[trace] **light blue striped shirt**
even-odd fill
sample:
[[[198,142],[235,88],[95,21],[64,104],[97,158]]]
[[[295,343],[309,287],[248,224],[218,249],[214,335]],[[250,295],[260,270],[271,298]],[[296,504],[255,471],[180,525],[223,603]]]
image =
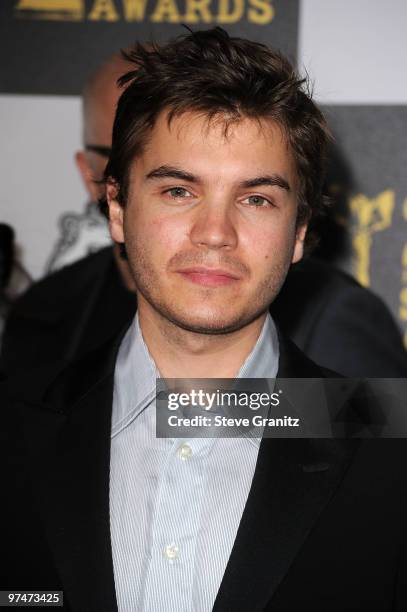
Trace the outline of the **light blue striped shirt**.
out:
[[[259,448],[259,439],[247,437],[230,439],[218,438],[165,439],[155,437],[155,409],[157,368],[144,343],[137,316],[122,341],[116,362],[112,420],[110,475],[110,519],[115,586],[119,612],[206,612],[212,610],[233,545],[251,485]],[[273,378],[277,375],[279,354],[277,332],[269,314],[256,344],[237,375],[241,378]]]

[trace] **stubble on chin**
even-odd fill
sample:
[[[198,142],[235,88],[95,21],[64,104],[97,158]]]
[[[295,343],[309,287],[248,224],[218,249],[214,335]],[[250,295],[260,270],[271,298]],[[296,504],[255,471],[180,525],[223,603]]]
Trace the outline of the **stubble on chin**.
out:
[[[229,334],[237,331],[250,324],[264,314],[278,293],[285,279],[289,265],[285,263],[274,264],[270,274],[259,283],[253,295],[247,297],[238,310],[226,312],[228,308],[234,308],[238,300],[234,300],[229,297],[225,298],[224,304],[217,304],[211,309],[209,305],[214,292],[220,289],[197,287],[196,291],[199,291],[199,313],[194,313],[184,308],[177,298],[171,295],[164,299],[160,290],[160,272],[154,267],[141,242],[130,241],[126,246],[131,271],[135,282],[140,303],[144,300],[157,316],[157,323],[162,331],[166,336],[184,332],[207,335],[216,335]],[[192,265],[207,264],[209,259],[193,257],[183,254],[177,254],[170,261],[167,267],[172,268]],[[247,266],[239,266],[226,257],[217,265],[224,265],[233,270],[246,274]],[[167,274],[167,270],[163,270],[162,275]]]

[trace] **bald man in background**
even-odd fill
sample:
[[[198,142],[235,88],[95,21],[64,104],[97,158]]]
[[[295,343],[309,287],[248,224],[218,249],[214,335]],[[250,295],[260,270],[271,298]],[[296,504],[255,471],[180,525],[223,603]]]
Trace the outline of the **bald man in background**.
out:
[[[20,371],[37,365],[59,361],[66,362],[96,347],[121,328],[128,318],[134,316],[134,303],[133,282],[129,275],[127,262],[120,257],[118,247],[110,246],[57,270],[33,285],[23,298],[16,302],[7,322],[4,333],[1,358],[2,369],[8,372]],[[129,69],[129,63],[117,54],[103,63],[85,84],[82,95],[83,139],[83,149],[75,153],[75,161],[82,178],[92,206],[98,210],[98,200],[104,188],[99,184],[109,156],[112,128],[117,102],[122,90],[117,86],[117,79]],[[104,219],[98,212],[99,223],[107,226]]]
[[[45,267],[45,273],[48,274],[70,264],[91,253],[112,244],[105,217],[100,214],[97,204],[101,190],[97,182],[101,179],[110,151],[111,132],[116,104],[121,91],[116,85],[117,78],[128,70],[128,64],[119,54],[115,54],[99,67],[88,79],[82,91],[82,149],[75,154],[75,162],[83,181],[88,197],[87,204],[79,211],[68,211],[61,214],[58,221],[59,237],[53,245]]]
[[[113,122],[117,103],[122,91],[117,85],[118,78],[133,67],[119,54],[115,54],[99,67],[86,83],[82,92],[83,148],[75,154],[75,161],[92,205],[97,204],[104,191],[104,185],[100,184],[110,151]],[[122,278],[128,288],[134,290],[134,285],[126,262],[119,256],[119,250],[116,246],[112,249]]]
[[[54,362],[65,363],[78,358],[109,340],[128,325],[134,316],[134,287],[127,263],[120,255],[118,244],[105,248],[57,271],[32,286],[26,294],[16,302],[7,322],[3,339],[1,362],[1,368],[10,373]],[[327,264],[314,258],[307,258],[291,269],[283,288],[271,308],[274,321],[312,360],[345,375],[353,377],[407,377],[407,358],[398,329],[388,310],[381,300],[371,292],[363,288],[350,277]],[[130,69],[130,65],[118,54],[106,61],[91,77],[83,89],[83,149],[75,154],[76,163],[92,203],[95,208],[104,188],[100,182],[109,156],[113,123],[117,102],[121,92],[117,85],[117,79]]]

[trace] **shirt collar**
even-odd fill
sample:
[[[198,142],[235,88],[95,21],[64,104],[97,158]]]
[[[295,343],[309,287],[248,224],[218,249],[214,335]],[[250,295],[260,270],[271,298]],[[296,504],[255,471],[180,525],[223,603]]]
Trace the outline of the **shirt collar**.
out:
[[[121,343],[116,361],[114,379],[114,390],[112,420],[112,436],[126,426],[128,422],[134,418],[142,411],[144,407],[154,399],[156,392],[156,379],[161,376],[148,350],[143,338],[139,324],[138,314],[136,313],[134,320],[125,335]]]
[[[236,378],[275,378],[278,370],[279,354],[278,334],[273,319],[268,312],[259,337],[253,349],[241,367]]]
[[[113,407],[112,416],[112,436],[117,434],[132,420],[156,397],[156,379],[160,378],[160,374],[145,344],[139,324],[138,313],[136,313],[134,320],[125,335],[120,346],[115,367]],[[268,313],[256,344],[240,369],[237,378],[275,378],[278,370],[279,348],[277,331],[271,315]]]

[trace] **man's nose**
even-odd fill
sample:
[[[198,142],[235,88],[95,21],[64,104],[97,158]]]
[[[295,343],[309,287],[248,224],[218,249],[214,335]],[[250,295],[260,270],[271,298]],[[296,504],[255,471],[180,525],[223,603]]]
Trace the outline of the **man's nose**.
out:
[[[226,248],[230,250],[236,247],[238,242],[238,235],[233,211],[227,203],[215,202],[211,204],[204,204],[197,213],[194,218],[190,234],[190,238],[193,243],[198,246],[204,246],[215,249]]]

